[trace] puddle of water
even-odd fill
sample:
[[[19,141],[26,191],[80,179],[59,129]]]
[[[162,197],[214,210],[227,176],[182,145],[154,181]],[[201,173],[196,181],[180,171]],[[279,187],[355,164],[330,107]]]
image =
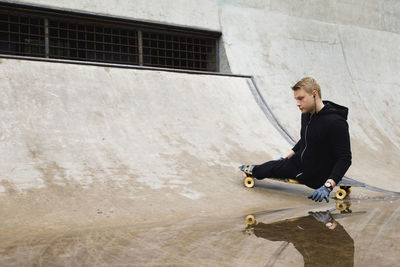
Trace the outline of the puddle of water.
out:
[[[0,232],[0,266],[42,265],[73,266],[85,266],[104,265],[108,266],[181,265],[188,266],[199,265],[222,266],[289,266],[317,265],[366,266],[394,266],[400,261],[399,250],[400,226],[398,222],[400,215],[399,200],[384,201],[378,200],[367,200],[350,203],[346,202],[322,204],[293,209],[283,209],[254,213],[254,223],[245,222],[246,215],[226,217],[192,218],[167,224],[146,224],[97,229],[94,225],[91,229],[73,230],[65,232],[49,232],[37,235],[33,232],[25,231],[5,239]]]
[[[354,240],[345,229],[339,221],[340,219],[355,215],[361,215],[366,212],[352,212],[348,203],[340,203],[336,205],[341,207],[339,212],[335,209],[318,211],[309,211],[308,215],[276,221],[268,223],[258,222],[255,216],[249,215],[245,218],[248,225],[245,230],[247,234],[252,235],[265,240],[284,243],[271,255],[266,266],[273,266],[286,248],[291,244],[302,255],[305,266],[354,266]]]

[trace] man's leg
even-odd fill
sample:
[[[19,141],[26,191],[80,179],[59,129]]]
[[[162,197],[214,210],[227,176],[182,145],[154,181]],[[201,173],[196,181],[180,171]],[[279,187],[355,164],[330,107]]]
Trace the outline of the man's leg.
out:
[[[261,180],[267,178],[290,178],[294,179],[298,177],[301,172],[300,168],[296,165],[294,161],[290,159],[282,159],[278,160],[274,160],[266,162],[260,165],[255,165],[252,169],[252,176],[257,179]]]

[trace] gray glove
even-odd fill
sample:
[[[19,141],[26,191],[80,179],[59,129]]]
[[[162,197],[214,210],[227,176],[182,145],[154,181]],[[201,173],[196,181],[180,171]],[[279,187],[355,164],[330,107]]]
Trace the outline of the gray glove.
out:
[[[321,202],[324,198],[326,201],[327,202],[329,202],[329,196],[330,192],[329,189],[324,186],[319,187],[321,188],[316,189],[312,195],[308,196],[308,198],[313,200],[317,202],[317,201]]]

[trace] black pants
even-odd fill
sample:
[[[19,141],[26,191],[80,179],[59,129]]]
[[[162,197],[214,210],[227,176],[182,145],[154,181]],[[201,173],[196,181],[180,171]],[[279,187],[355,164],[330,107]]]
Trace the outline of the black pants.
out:
[[[301,182],[302,171],[300,167],[296,164],[294,160],[290,159],[282,159],[280,160],[274,160],[266,162],[260,165],[255,166],[252,171],[253,175],[256,179],[273,178],[283,178],[281,179],[287,178],[296,179]]]

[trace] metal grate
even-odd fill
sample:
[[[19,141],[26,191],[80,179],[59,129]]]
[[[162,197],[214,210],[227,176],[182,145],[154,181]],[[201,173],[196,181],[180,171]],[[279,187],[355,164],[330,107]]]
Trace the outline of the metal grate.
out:
[[[191,36],[181,36],[161,33],[142,32],[143,44],[143,61],[144,65],[161,67],[166,66],[174,68],[199,70],[206,71],[216,71],[216,50],[216,40],[205,38],[198,38]]]
[[[61,21],[57,21],[49,20],[50,57],[68,59],[91,61],[96,61],[129,64],[138,64],[138,42],[137,31],[125,29],[115,28],[92,24],[80,24]]]
[[[44,20],[40,18],[23,15],[15,13],[0,11],[0,53],[4,53],[18,55],[41,57],[45,57],[45,43],[44,24]]]
[[[24,7],[4,7],[0,4],[0,53],[5,54],[63,59],[113,63],[206,71],[217,71],[217,38],[215,33],[209,34],[201,30],[176,29],[163,25],[158,25],[140,22],[131,22],[126,20],[94,15],[73,14],[73,12],[55,11],[45,9]]]

